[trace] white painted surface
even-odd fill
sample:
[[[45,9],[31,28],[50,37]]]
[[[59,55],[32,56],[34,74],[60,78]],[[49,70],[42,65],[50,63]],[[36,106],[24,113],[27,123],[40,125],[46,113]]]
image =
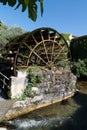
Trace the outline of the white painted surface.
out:
[[[26,80],[27,72],[25,71],[18,71],[18,73],[17,77],[11,77],[11,98],[17,98],[21,96],[27,83],[27,78]]]
[[[0,127],[0,130],[7,130],[7,128]]]

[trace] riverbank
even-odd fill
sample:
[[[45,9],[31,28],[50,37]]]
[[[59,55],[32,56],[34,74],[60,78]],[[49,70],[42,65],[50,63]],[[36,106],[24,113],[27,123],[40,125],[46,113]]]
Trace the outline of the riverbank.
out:
[[[71,93],[68,95],[64,97],[59,99],[57,96],[54,100],[50,100],[49,98],[49,102],[41,103],[43,102],[38,103],[35,105],[36,104],[32,105],[27,105],[25,106],[26,103],[23,103],[28,101],[26,100],[27,101],[22,102],[24,101],[19,101],[15,102],[13,106],[5,116],[4,115],[3,121],[5,121],[13,119],[21,116],[28,113],[33,111],[36,110],[46,107],[47,107],[54,104],[59,103],[62,101],[66,100],[71,97],[74,96],[75,93],[73,93],[75,92]],[[22,104],[20,105],[19,106],[19,107],[16,105],[18,104]],[[22,107],[20,106],[22,105]]]
[[[67,99],[73,96],[76,90],[76,79],[75,75],[72,74],[71,71],[58,71],[58,70],[54,73],[50,71],[45,69],[43,72],[43,74],[41,70],[39,72],[41,71],[42,77],[44,74],[43,81],[36,86],[31,88],[31,94],[35,96],[33,96],[27,97],[26,100],[18,100],[16,101],[15,99],[15,102],[11,108],[6,114],[3,119],[3,121],[10,120],[18,117],[28,113],[37,109],[38,109],[49,106],[53,104],[62,102],[62,101]]]
[[[37,84],[35,84],[35,86],[31,86],[33,87],[29,90],[30,91],[29,94],[31,94],[24,99],[26,100],[23,100],[22,101],[23,97],[16,100],[13,100],[14,103],[5,115],[3,115],[3,121],[10,120],[18,117],[28,113],[37,109],[39,109],[48,106],[52,104],[54,104],[58,102],[60,103],[60,102],[69,98],[73,96],[76,90],[76,83],[77,79],[75,75],[68,69],[62,70],[49,70],[45,68],[41,68],[33,67],[32,69],[35,77],[37,77],[39,74],[39,78],[40,76],[42,80]],[[3,108],[2,111],[1,109],[2,113],[3,113]],[[26,90],[28,91],[27,89]]]
[[[0,126],[3,126],[10,130],[14,129],[14,130],[18,129],[19,130],[30,130],[28,129],[36,130],[40,130],[45,129],[43,130],[55,129],[68,130],[66,129],[74,130],[78,130],[76,129],[82,130],[84,127],[84,130],[86,130],[87,128],[86,123],[87,125],[87,113],[86,115],[87,107],[87,93],[85,93],[85,90],[87,90],[87,82],[79,82],[81,83],[77,83],[78,87],[78,90],[80,87],[80,90],[84,89],[84,91],[78,92],[73,96],[64,102],[56,103],[52,105],[52,103],[50,106],[46,107],[36,110],[33,111],[13,120],[7,121],[3,124]]]

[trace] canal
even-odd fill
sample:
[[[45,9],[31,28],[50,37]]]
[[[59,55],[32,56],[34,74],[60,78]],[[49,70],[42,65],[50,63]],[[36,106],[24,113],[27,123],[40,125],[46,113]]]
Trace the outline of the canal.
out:
[[[8,130],[87,130],[87,82],[85,81],[79,81],[77,84],[77,88],[78,88],[80,92],[76,93],[73,97],[67,100],[60,103],[61,104],[57,103],[46,108],[45,108],[38,110],[35,111],[16,119],[5,122],[0,124],[0,127],[6,127],[7,129]]]

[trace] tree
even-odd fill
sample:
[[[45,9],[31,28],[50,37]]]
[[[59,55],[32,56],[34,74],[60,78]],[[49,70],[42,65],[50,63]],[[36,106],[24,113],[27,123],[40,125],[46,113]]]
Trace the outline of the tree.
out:
[[[28,17],[34,21],[36,21],[37,17],[37,15],[38,3],[40,3],[40,7],[41,17],[43,13],[43,0],[0,0],[0,1],[3,5],[7,5],[7,4],[12,7],[15,6],[15,9],[18,9],[20,5],[21,7],[22,5],[22,12],[24,12],[27,8],[28,10]]]
[[[22,28],[14,26],[9,27],[3,23],[2,22],[1,20],[0,22],[0,46],[3,46],[4,47],[9,41],[15,37],[23,34],[24,33],[26,32],[22,29]]]

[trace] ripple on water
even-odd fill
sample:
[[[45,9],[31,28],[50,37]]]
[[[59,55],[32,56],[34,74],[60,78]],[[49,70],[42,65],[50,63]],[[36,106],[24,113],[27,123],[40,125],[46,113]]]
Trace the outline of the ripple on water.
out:
[[[63,119],[62,119],[58,117],[53,117],[51,118],[44,118],[39,120],[31,119],[25,118],[27,119],[17,119],[13,121],[9,121],[8,124],[10,129],[13,130],[10,128],[14,128],[14,130],[33,130],[36,129],[34,130],[38,129],[42,130],[42,128],[49,128],[53,126],[54,125],[58,126],[56,125],[61,124],[62,124]]]
[[[82,129],[87,130],[87,94],[85,93],[79,93],[72,98],[68,99],[68,101],[60,104],[54,104],[52,107],[52,105],[47,108],[44,108],[38,111],[32,112],[34,113],[29,113],[29,116],[25,115],[26,118],[22,117],[21,119],[16,119],[12,121],[8,121],[8,123],[9,129],[7,130],[84,130]],[[85,82],[85,86],[82,87],[82,84],[79,85],[81,85],[80,89],[86,89],[87,91],[87,85]],[[31,118],[28,118],[29,117]],[[59,118],[60,117],[62,118]]]

